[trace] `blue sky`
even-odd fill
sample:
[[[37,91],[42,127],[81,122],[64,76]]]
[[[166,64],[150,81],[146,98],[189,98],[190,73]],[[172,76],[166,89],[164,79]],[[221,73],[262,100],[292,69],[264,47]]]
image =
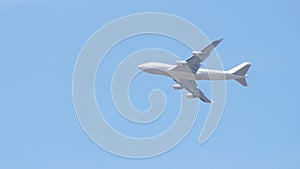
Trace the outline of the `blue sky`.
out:
[[[222,168],[299,168],[300,144],[300,117],[298,104],[300,79],[297,69],[300,59],[298,50],[300,46],[299,1],[249,1],[186,1],[176,2],[168,0],[162,1],[108,1],[104,2],[56,1],[13,0],[15,1],[0,1],[0,65],[1,79],[0,96],[1,106],[0,131],[1,135],[0,148],[0,168],[14,169],[19,168],[73,168],[203,168],[207,169]],[[138,12],[166,12],[183,18],[191,22],[204,32],[211,41],[223,37],[224,41],[218,46],[217,51],[226,70],[244,61],[252,62],[248,80],[249,87],[243,87],[232,81],[227,82],[227,100],[222,120],[218,128],[209,141],[202,145],[196,143],[207,113],[200,113],[190,134],[176,147],[167,153],[153,158],[136,160],[115,156],[101,149],[89,139],[82,129],[77,119],[72,100],[72,76],[78,54],[88,38],[102,26],[119,17]],[[140,109],[147,109],[149,105],[147,97],[152,88],[162,88],[170,98],[166,110],[166,117],[152,130],[148,127],[136,126],[132,130],[122,126],[124,122],[118,122],[113,119],[108,119],[118,130],[132,134],[155,134],[168,126],[176,116],[167,112],[179,109],[174,98],[179,97],[178,91],[171,90],[173,80],[142,74],[133,81],[130,94],[133,104]],[[114,52],[120,53],[125,47],[127,55],[138,49],[157,47],[169,50],[185,59],[190,56],[189,51],[180,44],[169,39],[153,36],[133,38],[116,47]],[[113,60],[106,60],[107,72],[113,72],[115,67],[125,56],[120,55]],[[110,98],[104,103],[106,109],[116,113]],[[102,79],[97,76],[96,83],[108,86],[109,76]],[[209,82],[198,82],[199,86],[209,94]],[[134,86],[145,86],[145,93],[135,93]],[[200,103],[200,110],[208,110],[209,105]],[[149,78],[159,84],[145,84],[144,81]]]

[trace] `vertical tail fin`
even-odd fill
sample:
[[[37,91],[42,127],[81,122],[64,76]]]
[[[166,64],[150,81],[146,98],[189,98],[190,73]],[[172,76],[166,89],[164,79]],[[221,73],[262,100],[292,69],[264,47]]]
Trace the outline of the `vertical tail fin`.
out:
[[[247,77],[247,73],[251,65],[251,63],[247,62],[245,62],[237,66],[230,70],[228,71],[235,75],[240,76],[242,77],[238,79],[234,79],[238,82],[244,86],[247,86],[247,82],[245,78]]]

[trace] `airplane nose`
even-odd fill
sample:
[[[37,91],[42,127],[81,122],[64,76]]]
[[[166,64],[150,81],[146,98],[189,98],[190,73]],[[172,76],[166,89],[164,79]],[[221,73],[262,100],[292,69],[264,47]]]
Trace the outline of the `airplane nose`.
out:
[[[143,70],[143,66],[141,65],[139,65],[138,68],[142,70]]]
[[[142,64],[137,67],[142,70],[146,69],[146,65],[144,64]]]

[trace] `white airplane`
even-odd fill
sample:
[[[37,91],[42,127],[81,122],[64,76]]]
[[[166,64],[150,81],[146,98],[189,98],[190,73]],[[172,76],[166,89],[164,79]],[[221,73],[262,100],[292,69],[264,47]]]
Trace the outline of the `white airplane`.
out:
[[[222,39],[215,41],[201,51],[192,51],[192,56],[185,61],[176,61],[176,65],[172,65],[158,62],[150,62],[139,65],[138,68],[148,73],[162,75],[173,78],[178,84],[172,85],[175,90],[185,89],[191,93],[186,94],[188,98],[198,98],[204,102],[212,103],[197,86],[196,80],[228,80],[233,79],[235,80],[244,86],[247,86],[246,77],[247,77],[247,73],[251,65],[249,62],[245,62],[227,71],[219,70],[215,70],[200,68],[201,64],[200,63],[204,61],[209,56],[211,52],[222,40]]]

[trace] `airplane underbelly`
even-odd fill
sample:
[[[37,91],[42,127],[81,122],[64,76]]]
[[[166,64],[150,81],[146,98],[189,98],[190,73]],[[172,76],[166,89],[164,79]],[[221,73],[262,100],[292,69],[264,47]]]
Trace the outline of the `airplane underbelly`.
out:
[[[224,80],[228,79],[227,75],[223,73],[219,72],[200,72],[196,74],[195,75],[195,79],[198,80]]]
[[[195,74],[188,72],[171,71],[170,71],[169,74],[170,74],[172,78],[177,79],[192,80],[198,80],[196,79],[195,78]]]
[[[228,76],[230,75],[222,72],[199,72],[196,74],[195,74],[188,72],[170,71],[169,74],[174,78],[188,80],[222,80],[231,79],[233,78]]]

